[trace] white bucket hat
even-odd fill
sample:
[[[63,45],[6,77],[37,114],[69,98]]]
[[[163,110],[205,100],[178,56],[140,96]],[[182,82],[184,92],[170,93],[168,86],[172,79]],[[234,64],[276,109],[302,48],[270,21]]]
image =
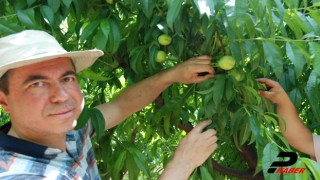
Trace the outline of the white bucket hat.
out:
[[[95,61],[99,57],[103,55],[102,51],[97,49],[89,50],[78,51],[68,52],[63,48],[61,46],[54,37],[43,31],[35,30],[24,30],[24,31],[1,38],[0,39],[0,77],[2,77],[4,73],[10,69],[17,68],[23,66],[32,64],[48,60],[61,57],[67,57],[71,58],[73,62],[77,72],[81,71],[91,66]]]

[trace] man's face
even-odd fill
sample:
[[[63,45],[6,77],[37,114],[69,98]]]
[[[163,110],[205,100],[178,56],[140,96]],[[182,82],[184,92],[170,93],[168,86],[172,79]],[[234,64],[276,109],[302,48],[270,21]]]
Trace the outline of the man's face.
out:
[[[16,132],[32,134],[59,134],[64,133],[72,129],[76,125],[76,121],[83,107],[83,97],[76,79],[74,66],[72,64],[70,59],[66,58],[59,58],[43,62],[14,69],[10,70],[9,81],[9,95],[0,94],[5,103],[3,107],[10,115],[12,123]]]

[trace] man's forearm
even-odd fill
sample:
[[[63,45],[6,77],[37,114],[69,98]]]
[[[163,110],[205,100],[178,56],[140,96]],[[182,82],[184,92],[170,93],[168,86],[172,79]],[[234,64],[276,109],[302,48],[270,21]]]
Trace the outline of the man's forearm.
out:
[[[134,113],[140,110],[149,104],[160,95],[161,92],[173,83],[168,76],[170,76],[170,72],[166,70],[161,72],[143,80],[126,89],[122,92],[114,99],[107,103],[96,106],[102,113],[106,121],[106,129],[113,127],[118,124],[124,120],[129,116]]]
[[[149,104],[159,96],[161,92],[173,84],[173,83],[170,78],[170,72],[167,70],[161,72],[143,80],[128,88],[119,94],[119,95],[115,100],[119,104],[121,104],[121,108],[126,112],[123,113],[127,116],[128,116],[140,110]]]
[[[283,119],[286,123],[285,126],[281,120],[279,120],[280,127],[283,134],[289,143],[291,145],[298,150],[307,154],[314,156],[313,143],[312,133],[310,131],[304,124],[303,122],[298,115],[294,106],[291,102],[284,105],[278,105],[277,108],[277,112]]]
[[[187,180],[190,176],[192,172],[193,172],[195,168],[186,167],[188,166],[188,162],[183,162],[177,163],[176,164],[174,160],[168,163],[164,171],[159,178],[159,180]],[[185,165],[187,166],[184,166]]]

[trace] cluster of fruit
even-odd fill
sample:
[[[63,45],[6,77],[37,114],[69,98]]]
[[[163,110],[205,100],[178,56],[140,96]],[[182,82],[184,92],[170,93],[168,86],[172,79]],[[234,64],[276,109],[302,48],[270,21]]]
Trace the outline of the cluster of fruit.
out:
[[[228,74],[232,76],[238,81],[239,81],[243,80],[244,76],[243,75],[239,70],[235,69],[233,69],[236,63],[235,59],[231,56],[226,55],[226,56],[221,57],[218,61],[217,63],[217,67],[221,68],[221,69],[229,71]]]
[[[217,67],[221,68],[221,69],[229,71],[230,69],[231,71],[228,73],[233,76],[237,81],[241,81],[243,78],[243,77],[239,71],[235,70],[232,70],[236,63],[235,59],[231,56],[227,55],[220,58],[217,63]],[[158,43],[163,46],[165,46],[170,45],[172,41],[172,37],[170,35],[166,34],[161,34],[158,38]],[[157,51],[156,62],[161,63],[165,61],[167,57],[167,53],[165,51],[161,50]]]
[[[158,39],[159,44],[163,46],[167,46],[167,45],[171,44],[172,40],[171,36],[170,36],[167,34],[163,34],[159,36]],[[167,56],[167,53],[161,50],[160,50],[157,52],[156,61],[157,62],[161,63],[165,61]]]

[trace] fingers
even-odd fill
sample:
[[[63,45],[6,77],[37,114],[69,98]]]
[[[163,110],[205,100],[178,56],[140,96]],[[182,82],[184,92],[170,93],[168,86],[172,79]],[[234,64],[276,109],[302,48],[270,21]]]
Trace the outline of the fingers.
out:
[[[197,64],[196,66],[195,64],[194,71],[198,72],[196,73],[203,72],[207,72],[211,74],[214,74],[215,70],[214,72],[214,68],[209,65],[199,64]]]
[[[192,129],[190,133],[194,132],[195,133],[199,133],[203,132],[204,128],[211,124],[212,122],[212,120],[206,120],[201,122],[200,122],[197,126]]]
[[[258,80],[258,82],[265,84],[267,86],[272,88],[278,86],[278,82],[274,81],[270,79],[264,78],[260,78],[256,80]]]
[[[218,139],[216,135],[216,131],[212,129],[210,129],[202,133],[203,139],[206,141],[207,145],[211,146],[212,145],[217,144],[217,141]]]
[[[192,71],[195,73],[201,73],[206,72],[208,74],[214,74],[214,69],[211,65],[211,57],[205,56],[199,56],[201,57],[192,58],[184,63],[191,65],[192,65]]]
[[[267,91],[263,91],[259,90],[258,93],[262,96],[268,99],[270,99],[274,94],[274,92]]]
[[[210,64],[212,59],[210,56],[204,55],[202,56],[194,57],[188,60],[191,61],[197,61],[198,63],[205,64]]]

